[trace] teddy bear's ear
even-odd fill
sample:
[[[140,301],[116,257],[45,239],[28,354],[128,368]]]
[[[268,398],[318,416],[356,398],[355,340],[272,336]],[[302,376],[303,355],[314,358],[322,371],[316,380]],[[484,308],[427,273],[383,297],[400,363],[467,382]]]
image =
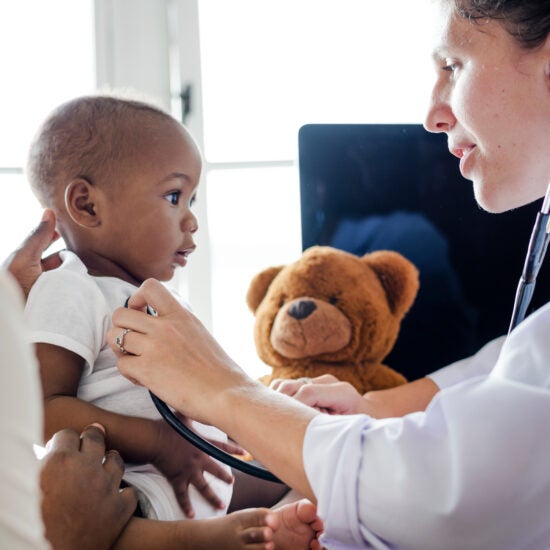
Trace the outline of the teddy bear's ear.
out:
[[[412,263],[399,253],[392,251],[378,251],[367,254],[362,258],[377,275],[387,295],[390,308],[394,314],[401,318],[405,315],[412,305],[418,292],[419,284],[418,270]]]
[[[247,304],[250,310],[254,313],[265,296],[270,285],[273,280],[284,267],[285,266],[279,266],[275,267],[271,267],[267,268],[253,277],[248,289],[246,299]]]

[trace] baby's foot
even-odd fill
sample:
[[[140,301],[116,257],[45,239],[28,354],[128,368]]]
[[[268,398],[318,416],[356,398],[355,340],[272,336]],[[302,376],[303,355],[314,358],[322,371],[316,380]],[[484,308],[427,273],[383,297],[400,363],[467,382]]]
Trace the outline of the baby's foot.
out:
[[[323,529],[323,524],[321,519],[317,516],[316,507],[305,498],[296,502],[284,505],[273,510],[279,521],[273,537],[276,549],[301,550],[320,550],[321,546],[318,539]]]
[[[188,528],[192,526],[192,532],[188,531],[187,541],[194,550],[209,550],[213,548],[221,548],[229,550],[275,550],[274,533],[280,523],[277,512],[264,508],[252,508],[234,512],[222,517],[186,522]],[[292,548],[290,546],[280,548]]]

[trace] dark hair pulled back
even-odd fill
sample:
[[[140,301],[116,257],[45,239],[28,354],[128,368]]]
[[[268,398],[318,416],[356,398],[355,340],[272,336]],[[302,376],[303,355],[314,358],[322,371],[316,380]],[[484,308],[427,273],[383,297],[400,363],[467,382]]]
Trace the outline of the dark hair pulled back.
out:
[[[550,0],[452,0],[458,15],[471,20],[488,19],[499,21],[516,40],[519,45],[527,49],[533,49],[542,45],[550,31]]]

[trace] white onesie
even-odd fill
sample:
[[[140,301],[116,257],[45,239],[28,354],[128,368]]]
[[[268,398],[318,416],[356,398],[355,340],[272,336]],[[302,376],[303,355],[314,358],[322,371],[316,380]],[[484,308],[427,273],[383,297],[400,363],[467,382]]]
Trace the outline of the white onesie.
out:
[[[60,268],[42,274],[32,288],[25,309],[25,319],[32,343],[47,343],[67,349],[82,357],[86,362],[78,390],[78,397],[103,409],[122,414],[157,420],[160,416],[151,400],[147,389],[133,384],[121,375],[116,366],[117,359],[106,340],[106,333],[112,325],[111,316],[115,309],[124,305],[127,298],[136,291],[136,286],[114,277],[97,277],[89,275],[85,266],[75,254],[66,251],[62,253],[63,263]],[[139,490],[140,501],[152,510],[148,517],[164,520],[176,520],[185,518],[178,504],[171,485],[165,477],[151,464],[140,465],[126,464],[125,481]],[[191,484],[189,491],[196,519],[224,515],[226,510],[218,510],[209,505]],[[232,496],[232,486],[205,472],[205,477],[214,491],[227,506]],[[204,436],[225,441],[225,434],[213,427],[194,423],[194,428]]]

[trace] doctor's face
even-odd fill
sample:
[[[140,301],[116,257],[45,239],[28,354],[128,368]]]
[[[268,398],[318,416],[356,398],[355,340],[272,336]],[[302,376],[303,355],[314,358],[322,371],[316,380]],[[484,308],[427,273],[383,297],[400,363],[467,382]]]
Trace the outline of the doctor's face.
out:
[[[550,68],[549,41],[541,48],[530,50],[522,49],[501,25],[493,20],[469,21],[456,15],[446,2],[439,2],[433,58],[437,75],[425,124],[428,131],[447,133],[449,150],[460,159],[460,169],[463,176],[473,182],[475,197],[479,204],[488,211],[499,212],[524,205],[543,196],[550,179]]]

